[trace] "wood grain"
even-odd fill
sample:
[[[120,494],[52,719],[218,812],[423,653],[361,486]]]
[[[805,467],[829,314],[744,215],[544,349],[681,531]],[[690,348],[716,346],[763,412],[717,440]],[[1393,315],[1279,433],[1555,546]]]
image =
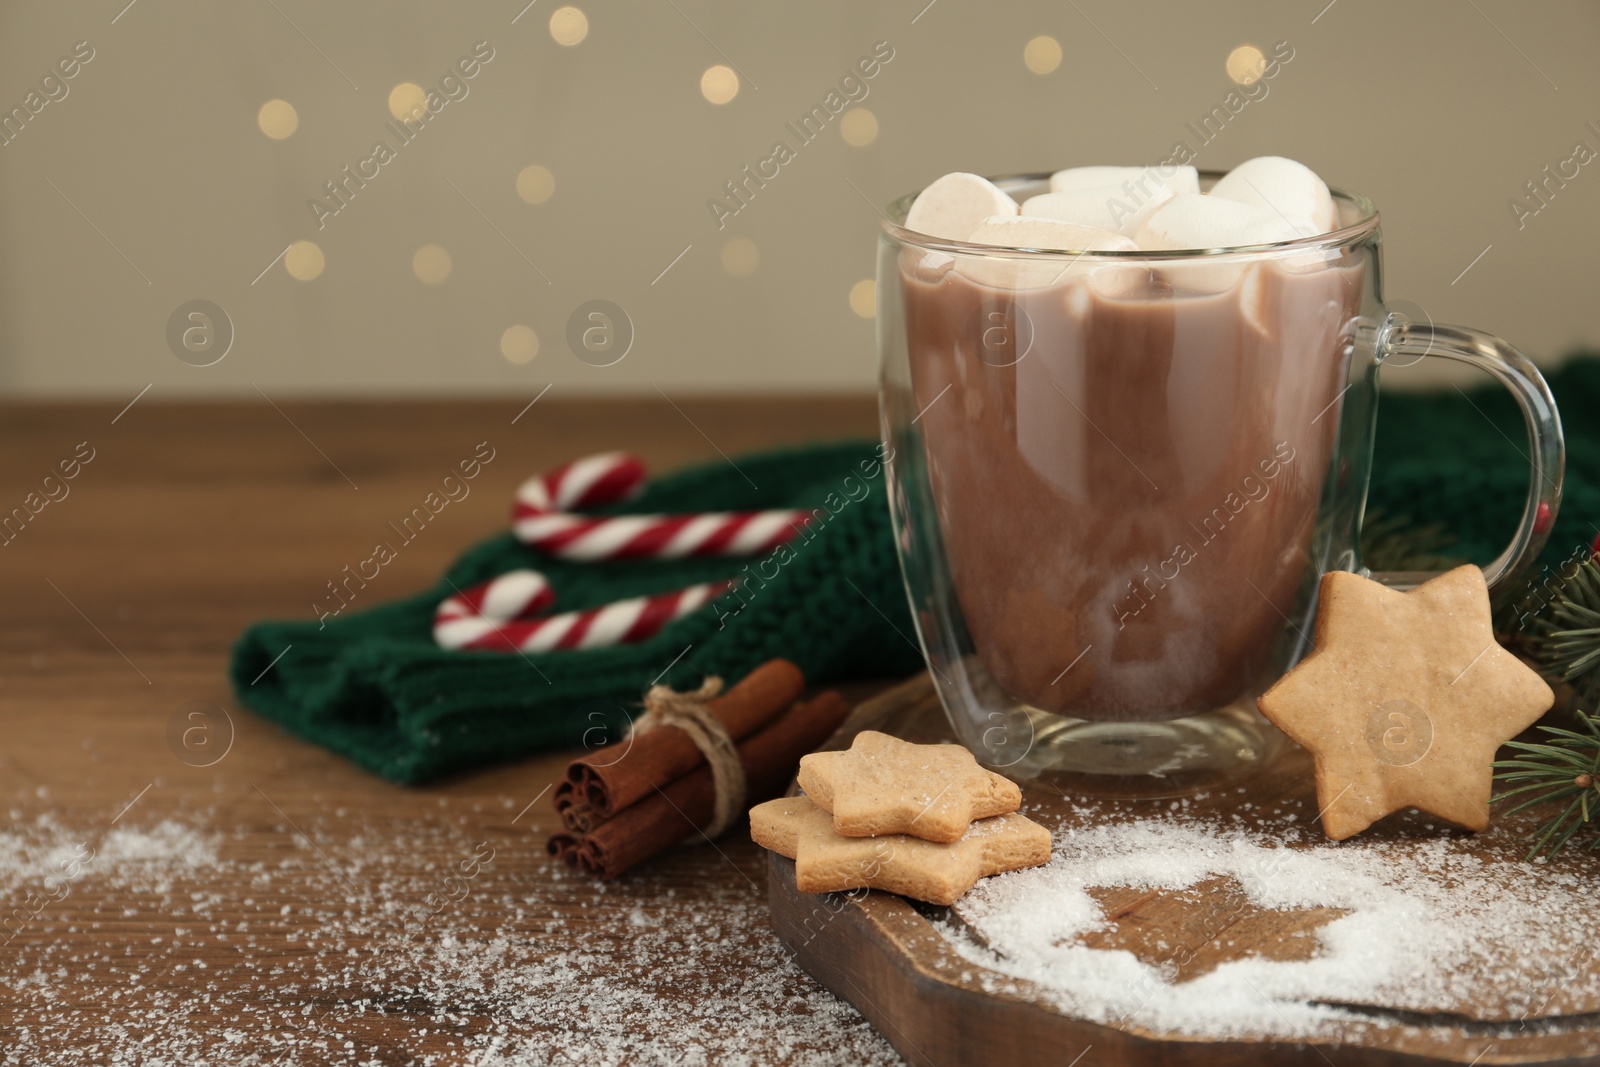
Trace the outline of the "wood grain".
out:
[[[930,918],[978,930],[959,902],[947,910],[915,905],[887,893],[803,894],[795,888],[793,862],[773,854],[768,861],[773,923],[803,967],[863,1011],[912,1064],[947,1065],[986,1060],[1020,1065],[1066,1063],[1082,1052],[1085,1067],[1096,1064],[1583,1064],[1600,1062],[1600,1004],[1589,985],[1570,980],[1596,967],[1588,916],[1573,914],[1571,936],[1546,959],[1530,954],[1520,944],[1494,944],[1463,965],[1465,980],[1442,991],[1408,990],[1392,1002],[1349,1004],[1353,1019],[1333,1041],[1205,1040],[1152,1030],[1135,1016],[1115,1025],[1101,1025],[1061,1012],[1043,988],[970,961],[955,951]],[[1080,939],[1089,948],[1126,949],[1176,983],[1193,981],[1232,961],[1256,956],[1276,960],[1309,959],[1319,951],[1315,931],[1345,913],[1329,907],[1266,909],[1253,904],[1234,878],[1216,876],[1176,891],[1092,885],[1085,890],[1101,907],[1104,924]],[[1182,817],[1219,830],[1241,824],[1264,832],[1317,814],[1309,756],[1293,746],[1247,786],[1249,806],[1234,790],[1189,798]],[[843,748],[859,729],[874,728],[923,743],[954,739],[929,679],[919,677],[862,704],[826,748]],[[1111,820],[1170,818],[1171,801],[1119,800],[1105,806],[1036,786],[1025,786],[1023,811],[1061,833]],[[1495,822],[1483,835],[1458,835],[1467,863],[1519,865],[1537,812]],[[1358,842],[1398,866],[1441,834],[1418,813],[1402,813],[1382,822]],[[1572,850],[1549,865],[1549,877],[1600,885],[1600,855]]]
[[[310,617],[313,598],[482,440],[497,451],[465,500],[451,506],[362,593],[371,605],[424,588],[463,548],[505,527],[513,488],[531,473],[590,451],[633,449],[656,471],[776,445],[877,432],[872,398],[585,401],[546,397],[481,402],[164,404],[150,394],[117,417],[126,402],[0,407],[0,514],[21,503],[81,441],[95,449],[65,498],[47,505],[0,549],[0,801],[10,835],[42,832],[92,845],[101,853],[65,898],[46,907],[0,950],[0,1049],[15,1050],[28,1028],[33,1042],[14,1062],[84,1062],[143,1062],[163,1053],[178,1062],[468,1062],[494,1041],[579,1045],[598,1021],[583,1009],[588,983],[625,982],[650,1004],[683,1004],[688,1026],[697,1003],[718,990],[767,980],[817,1020],[803,1031],[790,1028],[790,1009],[752,1014],[741,1037],[762,1062],[893,1057],[861,1020],[784,963],[765,919],[763,858],[738,827],[713,847],[684,848],[600,893],[543,856],[543,838],[557,826],[545,792],[572,754],[554,753],[417,790],[389,785],[237,708],[223,676],[228,649],[242,627],[261,617]],[[422,907],[483,841],[496,859],[470,882],[470,895],[431,915],[420,943],[443,953],[446,930],[489,960],[496,943],[524,954],[524,967],[568,967],[567,991],[532,1013],[512,1014],[510,995],[442,986],[426,967],[381,969],[390,948],[377,921],[386,906]],[[156,827],[169,818],[215,837],[215,863],[163,888],[153,876],[103,877],[116,863],[105,850],[116,829]],[[694,931],[685,903],[742,918],[699,977],[680,968],[651,972],[675,923]],[[231,748],[212,767],[189,766],[168,743],[169,722],[191,701],[220,708],[231,722]],[[673,1032],[645,1014],[599,1020],[627,1063],[670,1061]],[[31,874],[8,882],[1,912],[10,915],[41,882]],[[325,1034],[295,1037],[313,1018]]]

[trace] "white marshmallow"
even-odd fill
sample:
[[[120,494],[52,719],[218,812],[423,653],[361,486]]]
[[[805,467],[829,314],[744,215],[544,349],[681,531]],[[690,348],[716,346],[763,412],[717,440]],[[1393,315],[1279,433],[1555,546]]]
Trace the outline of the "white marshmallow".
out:
[[[967,238],[971,243],[993,245],[1005,248],[1072,252],[1137,251],[1138,246],[1126,236],[1114,232],[1055,219],[1024,216],[993,216],[979,224]],[[1019,256],[1012,258],[964,257],[956,268],[975,281],[1002,288],[1041,288],[1076,277],[1095,275],[1097,284],[1115,288],[1119,284],[1112,278],[1099,279],[1101,272],[1118,272],[1131,269],[1092,259],[1032,259]]]
[[[1021,209],[1022,215],[1055,219],[1128,235],[1132,235],[1155,209],[1174,195],[1170,187],[1153,183],[1148,186],[1149,195],[1136,188],[1130,193],[1122,187],[1111,185],[1081,188],[1038,195],[1023,202]]]
[[[1182,194],[1155,209],[1134,237],[1140,248],[1148,250],[1209,250],[1268,244],[1313,235],[1315,226],[1307,217],[1283,217],[1269,207],[1198,194]],[[1158,269],[1172,288],[1200,292],[1221,292],[1236,284],[1249,259],[1237,256],[1208,256],[1159,264]]]
[[[903,274],[924,282],[937,283],[947,274],[954,264],[954,257],[942,253],[911,248],[902,249],[900,262]]]
[[[1280,214],[1271,207],[1203,194],[1179,194],[1161,205],[1146,219],[1134,237],[1139,247],[1148,250],[1199,250],[1267,244],[1310,236],[1318,232],[1309,217]]]
[[[1272,291],[1268,272],[1271,268],[1266,264],[1256,264],[1245,270],[1239,290],[1239,299],[1242,318],[1263,338],[1272,338],[1275,332],[1272,327],[1274,309],[1269,303]]]
[[[1079,189],[1110,185],[1120,187],[1131,181],[1142,196],[1152,195],[1155,185],[1165,185],[1174,194],[1199,192],[1198,171],[1192,166],[1157,164],[1146,167],[1120,166],[1090,166],[1071,168],[1055,172],[1050,179],[1050,193],[1064,193]]]
[[[905,229],[946,240],[965,241],[973,230],[986,219],[995,216],[1016,216],[1018,209],[1015,200],[988,180],[974,174],[958,172],[945,175],[932,183],[919,194],[907,214]]]
[[[1051,218],[1016,215],[985,218],[967,237],[969,243],[995,245],[1010,248],[1069,251],[1134,251],[1139,247],[1132,239],[1113,231]]]
[[[1243,203],[1267,206],[1289,216],[1303,216],[1311,220],[1315,233],[1326,233],[1338,228],[1336,206],[1326,185],[1315,172],[1295,161],[1282,157],[1264,156],[1251,159],[1237,166],[1213,186],[1209,195]]]

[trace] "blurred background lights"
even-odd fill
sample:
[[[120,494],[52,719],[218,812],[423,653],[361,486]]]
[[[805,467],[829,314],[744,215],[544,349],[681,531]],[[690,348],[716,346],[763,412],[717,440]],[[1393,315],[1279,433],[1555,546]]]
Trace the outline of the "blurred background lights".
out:
[[[1230,79],[1241,86],[1247,86],[1261,79],[1265,64],[1265,56],[1255,45],[1243,44],[1233,49],[1229,54],[1226,61],[1226,72]]]
[[[393,118],[401,120],[412,117],[419,111],[426,111],[426,93],[420,85],[412,82],[404,82],[397,85],[389,92],[388,107]]]
[[[557,43],[569,47],[576,46],[586,38],[589,30],[588,20],[583,11],[574,6],[565,6],[556,10],[551,16],[549,23],[550,34]]]
[[[307,239],[292,243],[284,255],[283,261],[286,271],[297,280],[304,281],[314,280],[323,272],[325,264],[323,252],[317,244]]]
[[[863,279],[852,286],[849,295],[850,307],[855,314],[863,318],[871,318],[875,317],[876,289],[875,281],[871,279]]]
[[[724,244],[721,253],[721,261],[725,271],[735,277],[749,276],[757,269],[760,259],[758,248],[753,241],[743,237],[734,237]]]
[[[715,105],[723,105],[733,100],[739,92],[740,84],[737,73],[726,65],[713,65],[705,70],[701,77],[700,86],[701,93],[706,100]]]
[[[862,106],[847,110],[841,117],[840,124],[841,137],[849,144],[855,147],[864,147],[873,143],[878,135],[878,123],[874,113]]]
[[[504,331],[500,340],[500,349],[503,357],[508,361],[515,364],[524,364],[534,359],[539,349],[539,337],[531,327],[521,324],[514,324]]]
[[[289,102],[279,99],[271,99],[264,103],[258,111],[257,122],[262,133],[275,140],[285,140],[294,133],[298,125],[298,118],[296,110]]]
[[[447,279],[451,273],[452,261],[449,252],[441,246],[434,244],[420,246],[413,255],[412,270],[417,279],[427,284],[437,285]]]
[[[532,204],[542,204],[551,198],[555,187],[555,181],[552,173],[547,167],[535,164],[523,168],[517,175],[516,186],[519,197],[526,202]]]
[[[1058,68],[1062,59],[1062,50],[1058,41],[1053,37],[1046,35],[1032,37],[1027,43],[1023,53],[1024,63],[1031,72],[1041,75],[1049,74]]]

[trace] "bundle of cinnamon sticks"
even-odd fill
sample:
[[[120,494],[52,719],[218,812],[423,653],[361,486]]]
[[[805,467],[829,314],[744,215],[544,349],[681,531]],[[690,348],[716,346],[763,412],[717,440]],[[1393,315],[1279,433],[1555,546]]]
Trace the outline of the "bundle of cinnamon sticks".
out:
[[[573,761],[552,796],[565,830],[552,835],[546,849],[574,869],[609,879],[662,853],[686,837],[697,836],[712,819],[717,799],[711,766],[686,731],[667,724],[626,738]],[[841,695],[830,691],[800,702],[805,683],[798,666],[777,658],[761,665],[725,692],[705,704],[735,744],[746,783],[745,807],[781,793],[796,771],[800,757],[818,748],[842,723],[851,709]]]

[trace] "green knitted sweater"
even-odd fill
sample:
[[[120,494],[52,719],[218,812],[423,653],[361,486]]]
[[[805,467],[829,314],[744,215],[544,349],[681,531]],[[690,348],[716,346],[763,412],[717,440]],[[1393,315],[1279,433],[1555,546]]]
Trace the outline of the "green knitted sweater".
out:
[[[542,570],[557,591],[561,610],[580,609],[742,572],[746,560],[706,559],[571,564],[535,551],[503,533],[467,551],[436,586],[414,597],[328,622],[263,622],[252,627],[238,640],[230,671],[239,700],[254,711],[392,781],[416,782],[554,747],[577,747],[601,725],[614,729],[653,679],[685,689],[712,672],[734,680],[771,657],[791,658],[816,683],[907,675],[921,664],[896,562],[875,442],[849,442],[740,458],[747,480],[724,462],[656,478],[638,499],[609,511],[668,512],[826,506],[830,516],[772,577],[663,628],[656,636],[634,645],[529,655],[441,650],[430,637],[434,609],[449,593],[522,566]],[[1422,523],[1440,523],[1457,539],[1451,551],[1485,563],[1512,533],[1526,488],[1526,462],[1486,418],[1522,447],[1521,419],[1509,395],[1494,386],[1471,394],[1480,413],[1454,392],[1387,396],[1381,403],[1372,507]],[[1546,553],[1553,560],[1594,538],[1600,507],[1600,360],[1575,361],[1551,376],[1569,442],[1566,499]]]

